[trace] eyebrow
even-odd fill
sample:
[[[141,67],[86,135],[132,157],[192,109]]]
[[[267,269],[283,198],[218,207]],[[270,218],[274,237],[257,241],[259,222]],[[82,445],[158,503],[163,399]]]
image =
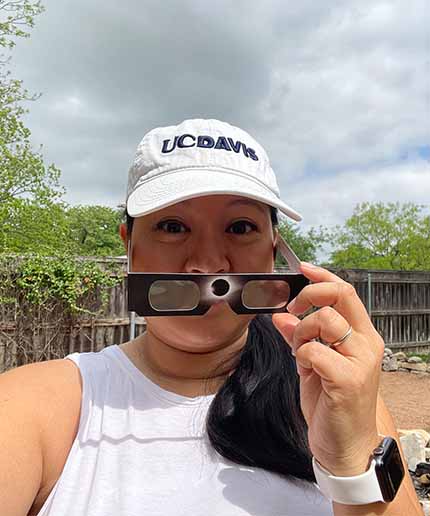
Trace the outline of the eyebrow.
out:
[[[266,213],[266,211],[264,207],[260,202],[250,199],[246,198],[241,198],[243,199],[235,199],[231,201],[227,204],[227,208],[228,207],[235,205],[244,205],[253,206],[260,210],[262,213]],[[182,201],[183,205],[188,206],[190,205],[190,200],[186,200]]]
[[[257,201],[254,201],[250,199],[244,198],[242,199],[236,199],[228,203],[228,206],[237,205],[248,205],[253,206],[260,210],[263,213],[267,212],[266,211],[262,204]]]

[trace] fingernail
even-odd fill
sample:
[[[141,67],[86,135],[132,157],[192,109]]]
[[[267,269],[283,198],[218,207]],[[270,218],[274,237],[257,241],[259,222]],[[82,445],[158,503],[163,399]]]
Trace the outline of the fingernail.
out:
[[[302,260],[301,265],[305,265],[303,266],[313,269],[318,269],[319,267],[310,263],[306,262],[303,262]]]
[[[295,305],[296,299],[293,299],[287,306],[287,310],[291,312],[291,309],[293,309]]]

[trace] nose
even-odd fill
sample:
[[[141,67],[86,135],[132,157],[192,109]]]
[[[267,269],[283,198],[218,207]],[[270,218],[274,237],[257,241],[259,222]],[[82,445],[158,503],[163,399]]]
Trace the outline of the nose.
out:
[[[230,272],[231,264],[227,253],[227,249],[222,238],[217,237],[213,234],[206,233],[205,235],[199,235],[190,245],[185,265],[185,272],[190,273],[218,274]]]

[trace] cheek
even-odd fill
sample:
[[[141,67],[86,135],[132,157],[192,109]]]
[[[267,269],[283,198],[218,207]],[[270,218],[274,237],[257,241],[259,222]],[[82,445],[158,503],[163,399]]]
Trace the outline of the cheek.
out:
[[[259,245],[251,248],[251,247],[235,252],[232,264],[234,271],[241,272],[272,272],[274,265],[273,247],[271,243],[267,243],[266,245]]]
[[[165,272],[178,270],[178,264],[180,261],[180,253],[168,251],[160,245],[148,245],[144,246],[139,244],[135,246],[133,260],[134,270],[142,272]]]

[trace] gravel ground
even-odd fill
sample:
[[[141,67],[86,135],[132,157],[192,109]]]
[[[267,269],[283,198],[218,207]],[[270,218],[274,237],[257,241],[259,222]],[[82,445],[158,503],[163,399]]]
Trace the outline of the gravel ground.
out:
[[[430,432],[430,374],[423,375],[419,375],[407,372],[382,372],[380,388],[382,396],[394,419],[397,429],[424,429]]]

